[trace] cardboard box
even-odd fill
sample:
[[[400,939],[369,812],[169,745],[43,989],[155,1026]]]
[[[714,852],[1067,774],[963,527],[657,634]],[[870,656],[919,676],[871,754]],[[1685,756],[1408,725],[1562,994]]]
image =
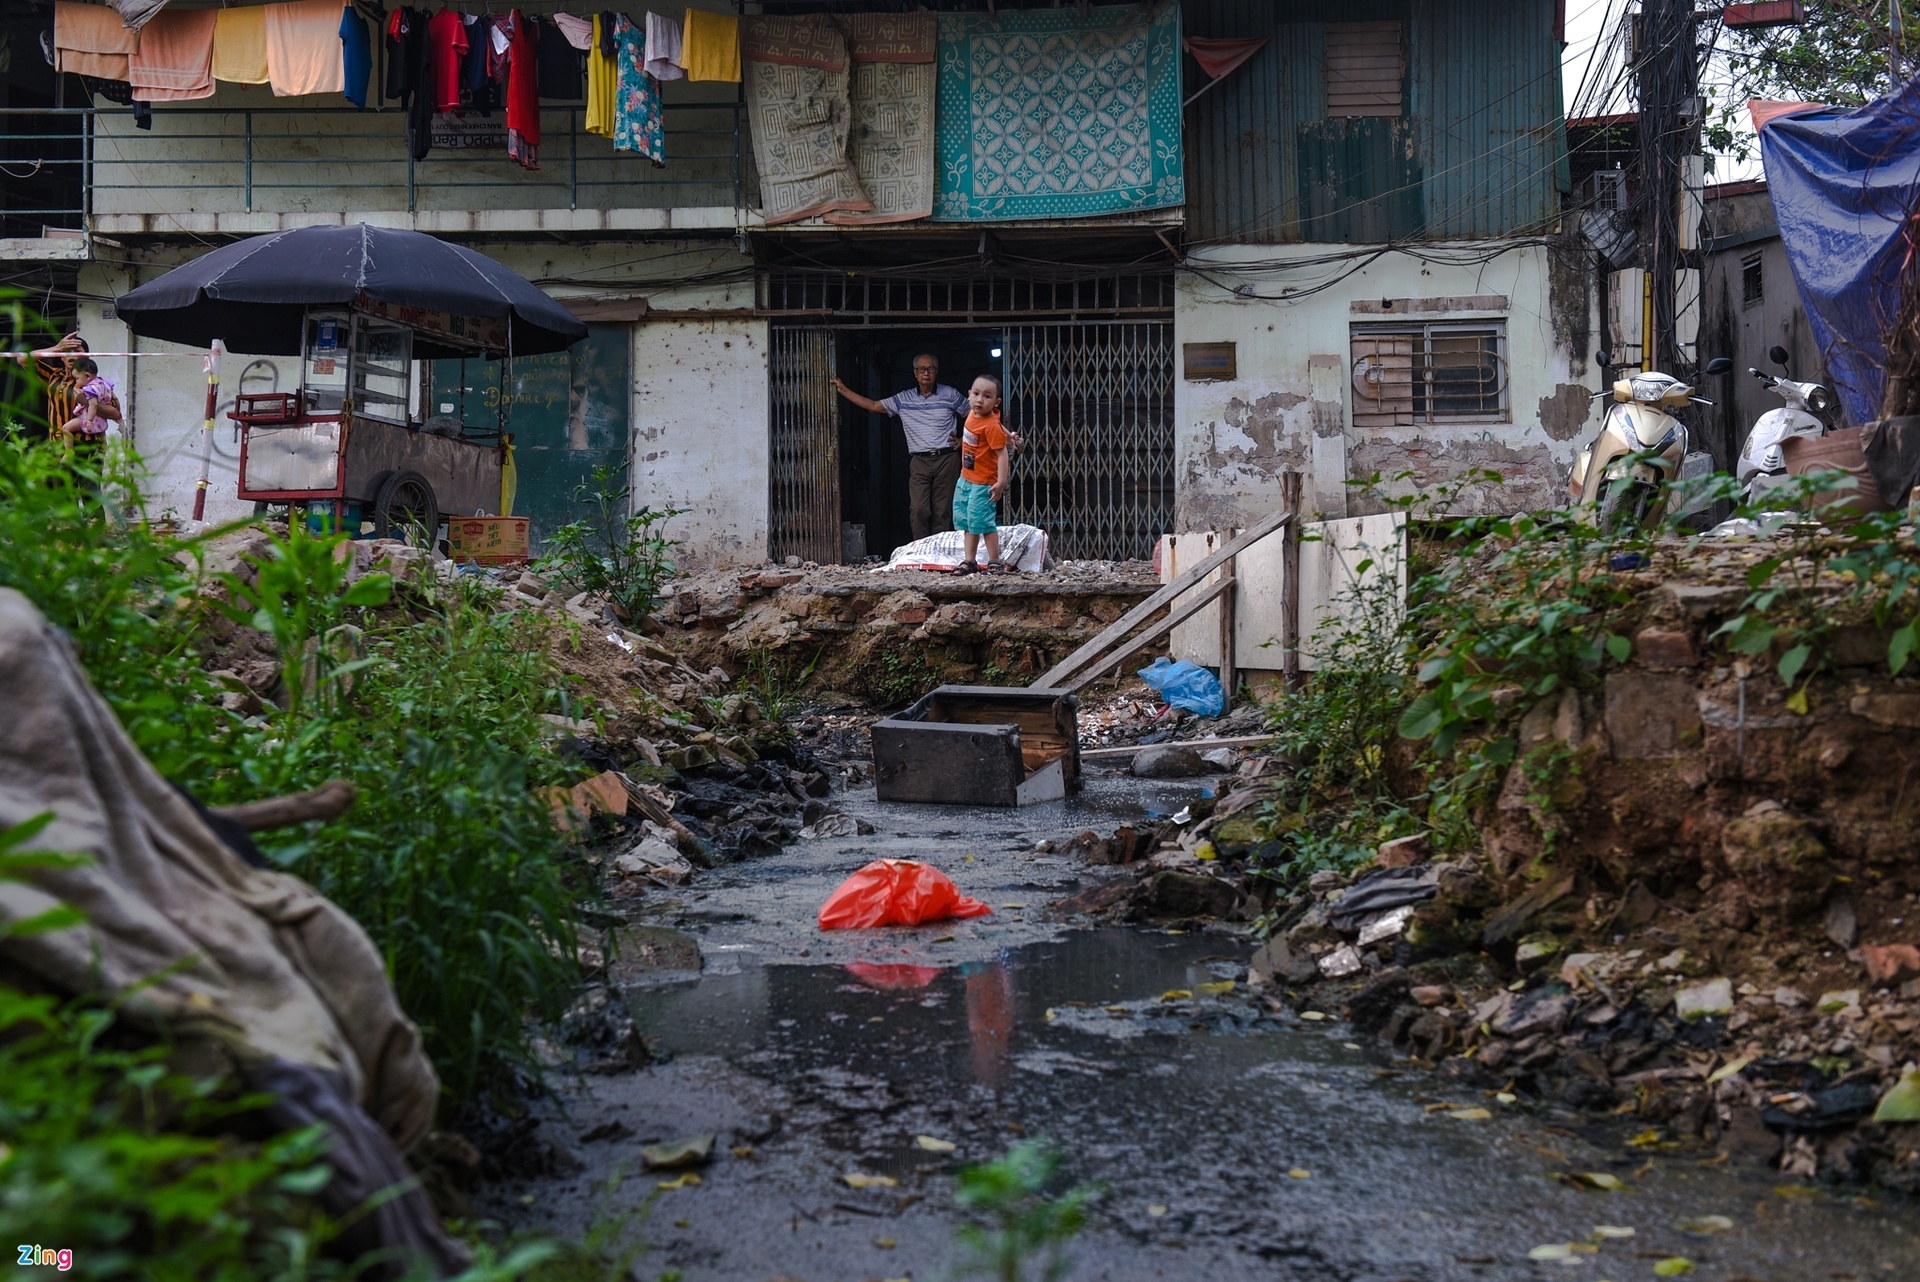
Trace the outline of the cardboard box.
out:
[[[530,519],[525,517],[449,517],[448,522],[450,548],[453,561],[490,565],[515,564],[528,562]]]

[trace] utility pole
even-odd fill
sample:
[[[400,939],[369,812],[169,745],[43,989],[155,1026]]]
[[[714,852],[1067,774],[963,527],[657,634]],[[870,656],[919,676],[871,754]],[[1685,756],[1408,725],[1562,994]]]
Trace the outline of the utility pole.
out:
[[[1699,281],[1698,206],[1702,176],[1701,141],[1704,105],[1699,86],[1699,53],[1693,0],[1644,0],[1638,18],[1635,94],[1637,103],[1641,180],[1639,240],[1645,274],[1641,334],[1642,365],[1679,375],[1697,361],[1693,342],[1699,319]]]

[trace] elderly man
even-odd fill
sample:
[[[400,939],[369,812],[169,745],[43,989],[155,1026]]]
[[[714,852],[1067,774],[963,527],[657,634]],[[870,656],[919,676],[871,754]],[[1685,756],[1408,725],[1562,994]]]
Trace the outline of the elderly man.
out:
[[[909,479],[910,521],[913,540],[952,529],[952,501],[961,468],[958,446],[957,419],[967,414],[967,397],[954,388],[938,382],[939,362],[932,354],[921,354],[913,359],[915,387],[877,401],[854,392],[837,376],[831,381],[840,395],[869,412],[883,413],[900,420],[910,454]]]

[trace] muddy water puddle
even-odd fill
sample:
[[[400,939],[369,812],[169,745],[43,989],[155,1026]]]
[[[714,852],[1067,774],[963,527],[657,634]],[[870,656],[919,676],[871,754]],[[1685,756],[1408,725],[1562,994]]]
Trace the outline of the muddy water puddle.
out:
[[[630,1138],[571,1146],[588,1165],[575,1179],[529,1184],[538,1222],[577,1227],[616,1166],[631,1166],[638,1143],[706,1129],[720,1133],[720,1156],[698,1186],[657,1193],[641,1277],[674,1267],[695,1280],[946,1277],[954,1257],[951,1164],[995,1156],[1023,1136],[1046,1135],[1064,1149],[1072,1176],[1108,1189],[1078,1250],[1077,1278],[1533,1279],[1645,1279],[1662,1259],[1687,1258],[1703,1281],[1920,1278],[1915,1208],[1902,1202],[1779,1194],[1772,1173],[1702,1163],[1709,1150],[1648,1155],[1625,1144],[1630,1129],[1445,1087],[1418,1071],[1395,1076],[1336,1025],[1273,1012],[1238,985],[1250,943],[1230,936],[1106,929],[1077,931],[948,964],[923,945],[895,961],[876,945],[864,959],[826,964],[773,960],[747,944],[708,944],[698,979],[627,992],[630,1010],[673,1062],[623,1079],[588,1079],[550,1129],[577,1134],[616,1116],[630,1126]],[[1579,1191],[1551,1178],[1568,1171],[1618,1175],[1634,1192]],[[850,1189],[846,1174],[884,1176],[895,1184]],[[925,1150],[917,1136],[956,1144],[953,1158]],[[622,1186],[629,1200],[657,1187],[650,1177]],[[1528,1258],[1541,1246],[1561,1248],[1566,1261]],[[1714,1233],[1682,1227],[1711,1216]]]

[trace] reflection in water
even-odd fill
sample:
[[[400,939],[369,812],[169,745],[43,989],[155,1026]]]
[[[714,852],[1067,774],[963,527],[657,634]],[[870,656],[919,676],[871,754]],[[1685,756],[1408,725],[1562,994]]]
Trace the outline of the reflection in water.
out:
[[[1013,977],[1009,969],[998,960],[974,966],[964,966],[970,1066],[974,1081],[997,1091],[1004,1085],[1013,1029],[1015,1007]]]

